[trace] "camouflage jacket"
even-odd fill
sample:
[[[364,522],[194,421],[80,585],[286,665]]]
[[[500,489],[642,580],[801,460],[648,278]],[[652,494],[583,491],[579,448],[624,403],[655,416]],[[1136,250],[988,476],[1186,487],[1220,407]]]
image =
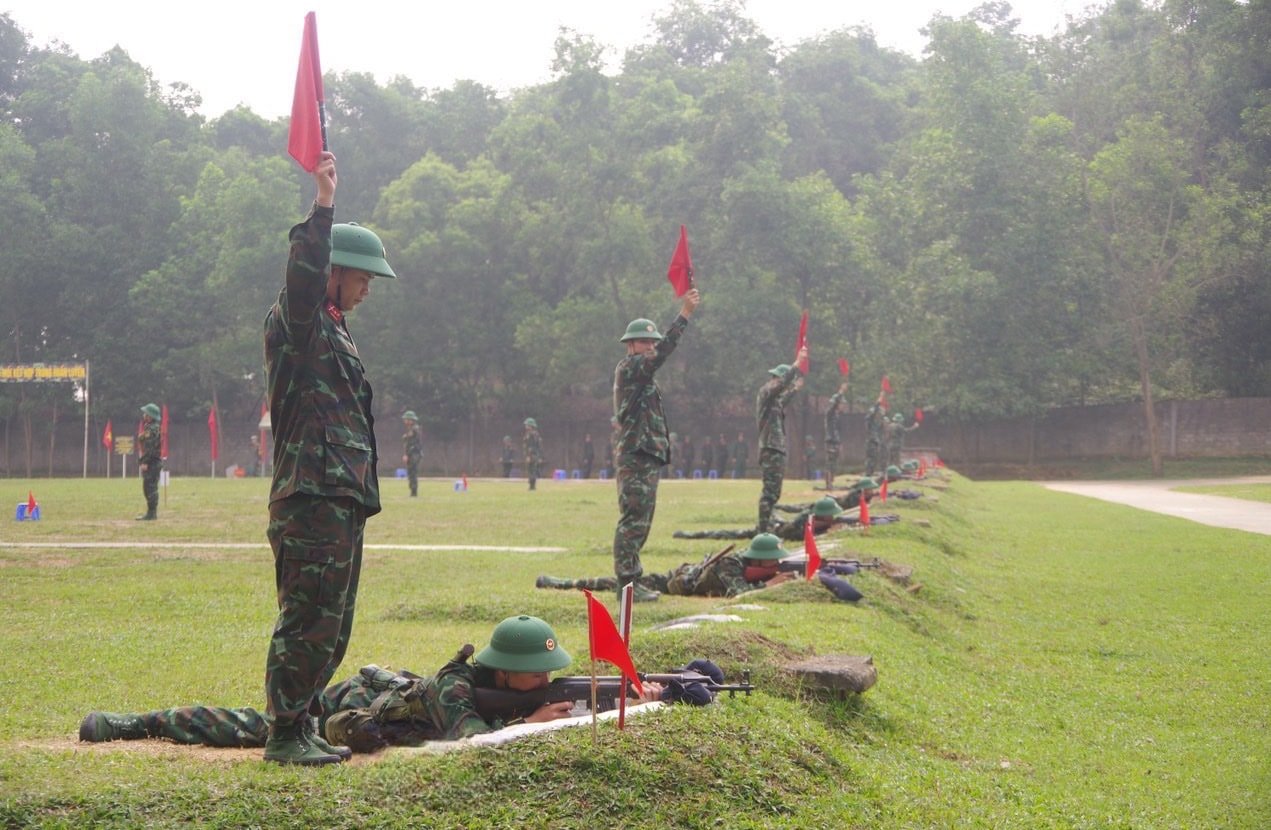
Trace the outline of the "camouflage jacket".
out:
[[[542,444],[541,433],[536,429],[527,429],[523,436],[523,451],[527,462],[539,462],[542,458]]]
[[[668,578],[668,593],[684,595],[732,597],[764,586],[748,582],[743,578],[745,564],[738,552],[733,552],[722,557],[708,565],[704,564],[710,557],[698,565],[684,564],[672,571]]]
[[[355,344],[343,319],[343,312],[325,297],[334,209],[314,205],[306,219],[291,229],[286,282],[265,320],[265,353],[274,444],[274,473],[270,501],[298,494],[351,497],[363,505],[368,516],[380,512],[376,445],[373,429],[372,392]]]
[[[873,443],[882,444],[885,439],[886,419],[886,414],[880,404],[875,403],[866,416],[866,424],[868,441]]]
[[[157,465],[161,460],[161,431],[159,422],[151,421],[143,426],[138,436],[137,447],[137,453],[140,464]]]
[[[418,461],[422,455],[422,442],[419,427],[413,424],[403,435],[403,455],[414,461]]]
[[[829,398],[829,404],[824,416],[824,439],[826,443],[841,443],[839,416],[847,397],[842,392],[837,392]]]
[[[629,354],[615,366],[613,386],[613,412],[619,426],[617,453],[621,455],[642,452],[654,457],[665,464],[670,462],[671,454],[669,431],[663,409],[660,391],[654,379],[655,372],[673,352],[689,322],[683,315],[678,315],[652,351],[641,354]]]
[[[785,406],[796,391],[795,381],[803,375],[797,366],[793,366],[782,378],[773,377],[760,388],[756,400],[756,413],[759,435],[759,446],[761,450],[768,449],[786,453],[787,445],[784,417]]]

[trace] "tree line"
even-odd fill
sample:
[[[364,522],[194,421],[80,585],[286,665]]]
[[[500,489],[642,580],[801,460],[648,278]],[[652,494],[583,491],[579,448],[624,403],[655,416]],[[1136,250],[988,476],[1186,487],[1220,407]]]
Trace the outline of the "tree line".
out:
[[[963,420],[1038,414],[1057,405],[1142,400],[1149,434],[1154,398],[1271,395],[1269,209],[1271,142],[1271,5],[1233,0],[1114,0],[1074,18],[1053,38],[1020,35],[1008,2],[988,2],[964,17],[932,16],[921,59],[880,47],[869,30],[849,27],[779,50],[736,1],[675,0],[613,70],[605,71],[605,44],[566,28],[556,38],[549,82],[505,94],[468,80],[440,90],[354,72],[326,76],[330,143],[341,161],[339,221],[360,220],[380,233],[400,281],[378,283],[351,323],[372,375],[381,419],[413,408],[430,434],[446,439],[517,415],[604,407],[626,321],[647,315],[665,327],[678,306],[663,276],[682,223],[687,226],[703,302],[675,359],[658,375],[681,420],[706,422],[748,409],[768,367],[791,360],[801,310],[810,309],[810,415],[839,385],[838,357],[849,360],[851,393],[859,410],[889,376],[895,401]],[[306,211],[312,184],[285,154],[287,119],[266,120],[243,106],[211,119],[198,114],[199,92],[181,84],[161,86],[120,47],[87,60],[58,45],[36,46],[13,17],[0,14],[0,314],[4,314],[1,363],[93,361],[93,414],[127,424],[146,400],[166,401],[175,418],[203,419],[215,398],[225,420],[254,421],[264,394],[260,326],[282,282],[286,232]],[[0,415],[30,434],[49,419],[83,417],[64,385],[1,384]]]

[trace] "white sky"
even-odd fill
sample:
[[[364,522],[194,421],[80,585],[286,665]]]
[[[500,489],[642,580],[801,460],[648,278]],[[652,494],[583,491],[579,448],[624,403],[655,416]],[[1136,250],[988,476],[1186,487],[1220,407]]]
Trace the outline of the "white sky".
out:
[[[267,119],[289,113],[305,12],[316,11],[322,70],[371,72],[381,84],[396,75],[406,75],[420,88],[448,88],[458,79],[470,79],[503,91],[548,80],[554,43],[561,25],[591,37],[610,49],[609,60],[614,66],[626,48],[651,39],[651,18],[669,8],[672,0],[383,0],[229,0],[188,4],[175,0],[117,0],[110,2],[75,0],[0,0],[0,13],[7,12],[38,46],[60,41],[85,60],[95,58],[118,44],[161,83],[184,82],[203,95],[203,114],[213,118],[242,102]],[[828,0],[747,0],[746,13],[778,45],[792,46],[809,37],[854,25],[870,26],[880,44],[919,56],[926,42],[919,31],[936,12],[960,18],[983,0],[883,0],[869,3]],[[1049,35],[1062,28],[1066,14],[1075,15],[1097,0],[1010,0],[1022,34]]]

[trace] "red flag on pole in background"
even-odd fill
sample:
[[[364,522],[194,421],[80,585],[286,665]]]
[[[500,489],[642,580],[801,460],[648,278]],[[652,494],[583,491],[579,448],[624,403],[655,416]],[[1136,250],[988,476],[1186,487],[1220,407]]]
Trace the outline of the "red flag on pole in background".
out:
[[[846,358],[839,357],[838,362],[838,370],[840,375],[844,377],[848,376],[850,372],[850,364]]]
[[[870,524],[868,501],[863,490],[862,490],[859,508],[859,521],[864,528],[868,528]]]
[[[806,580],[811,581],[818,570],[822,561],[815,542],[815,534],[813,529],[811,516],[805,522],[804,546],[807,557],[807,563],[805,571]]]
[[[924,415],[923,411],[920,407],[915,409],[914,414],[914,421],[919,424],[923,423]]]
[[[622,640],[607,609],[589,591],[583,590],[587,597],[590,655],[592,660],[604,660],[615,666],[634,686],[638,694],[643,695],[643,689],[626,645]]]
[[[113,448],[113,430],[112,421],[108,420],[102,436],[102,443],[109,453]]]
[[[892,392],[892,388],[888,377],[884,375],[881,381],[881,392],[890,394]]]
[[[210,455],[213,462],[217,461],[219,457],[219,447],[218,422],[216,409],[214,405],[210,412],[207,420],[210,436]]]
[[[294,94],[288,141],[288,153],[308,172],[314,172],[321,152],[327,149],[325,122],[324,93],[314,12],[308,12],[305,17],[303,36]]]
[[[796,356],[801,349],[807,348],[807,335],[809,316],[809,311],[804,309],[801,317],[797,342],[796,345]],[[806,355],[803,359],[798,361],[798,367],[802,373],[807,374],[809,361]]]
[[[160,432],[161,444],[160,454],[162,459],[167,459],[169,455],[169,446],[168,442],[169,430],[169,412],[166,403],[161,406]]]
[[[880,487],[880,499],[884,504],[887,500],[888,484],[888,480],[885,476]]]
[[[681,225],[679,239],[668,267],[667,278],[673,287],[676,297],[680,297],[693,287],[693,269],[685,225]]]

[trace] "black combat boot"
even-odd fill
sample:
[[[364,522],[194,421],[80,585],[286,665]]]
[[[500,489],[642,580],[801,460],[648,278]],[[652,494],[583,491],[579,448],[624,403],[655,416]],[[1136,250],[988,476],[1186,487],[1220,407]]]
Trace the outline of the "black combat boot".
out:
[[[131,740],[147,738],[151,736],[147,729],[142,715],[134,714],[122,714],[98,711],[89,713],[80,724],[79,733],[79,740],[83,742],[102,742],[118,740]]]
[[[263,756],[265,761],[279,764],[312,766],[338,763],[342,760],[340,756],[324,752],[308,741],[303,733],[302,723],[282,724],[275,723],[271,725]]]

